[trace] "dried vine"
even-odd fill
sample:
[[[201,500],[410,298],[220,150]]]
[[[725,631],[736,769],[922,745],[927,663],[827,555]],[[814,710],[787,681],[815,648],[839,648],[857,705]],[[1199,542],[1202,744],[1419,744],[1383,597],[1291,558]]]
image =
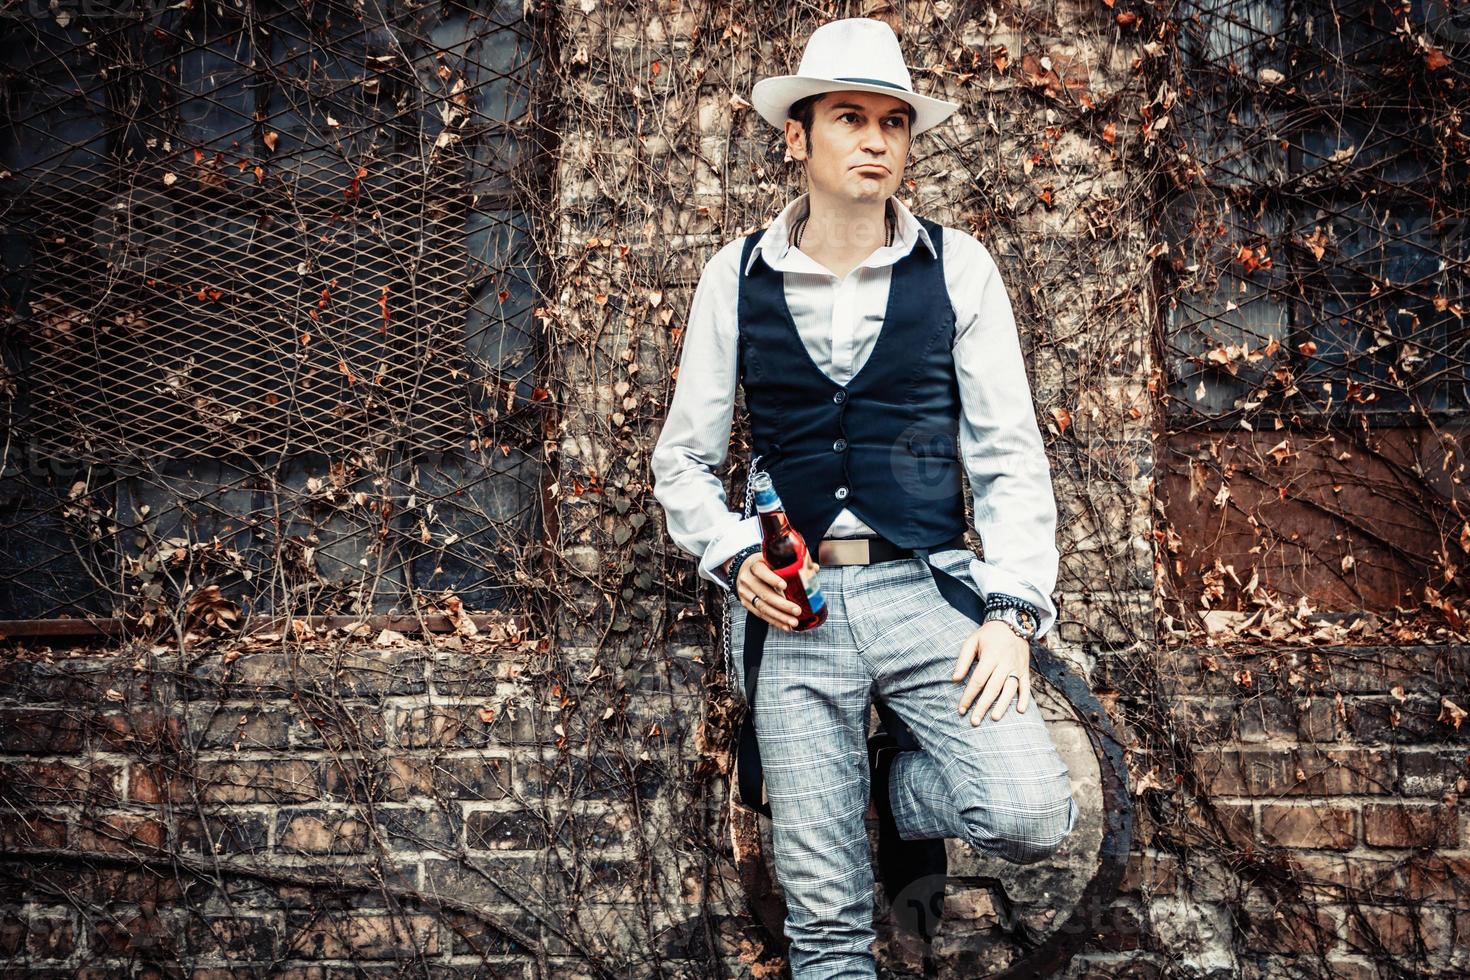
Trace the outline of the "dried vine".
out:
[[[831,16],[883,16],[900,32],[919,88],[962,102],[962,113],[916,143],[903,198],[920,213],[977,235],[1002,265],[1021,331],[1061,504],[1061,616],[1052,644],[1085,671],[1127,735],[1144,826],[1142,868],[1094,953],[1100,970],[1129,953],[1177,976],[1202,975],[1211,957],[1294,956],[1326,977],[1349,949],[1428,974],[1449,968],[1431,942],[1404,956],[1382,890],[1430,905],[1421,933],[1466,899],[1452,860],[1385,852],[1380,867],[1274,842],[1250,798],[1317,792],[1462,794],[1464,664],[1424,641],[1463,639],[1464,401],[1465,35],[1387,4],[1186,4],[742,3],[391,4],[282,2],[5,11],[7,151],[0,176],[7,448],[0,553],[6,620],[117,616],[127,629],[105,652],[17,643],[0,674],[2,935],[17,965],[272,973],[308,963],[394,975],[776,976],[780,951],[752,924],[728,854],[725,782],[736,707],[717,657],[718,598],[665,538],[646,463],[673,388],[692,288],[713,249],[767,221],[800,187],[799,172],[743,98],[758,77],[794,69],[809,30]],[[1189,914],[1229,927],[1223,950],[1197,952],[1181,936]],[[738,501],[749,441],[738,426],[722,476]],[[997,937],[972,931],[955,942],[951,962],[980,963]],[[365,617],[393,612],[452,632],[408,637]],[[1284,762],[1248,755],[1256,739],[1301,741]],[[1390,748],[1325,744],[1346,733]]]

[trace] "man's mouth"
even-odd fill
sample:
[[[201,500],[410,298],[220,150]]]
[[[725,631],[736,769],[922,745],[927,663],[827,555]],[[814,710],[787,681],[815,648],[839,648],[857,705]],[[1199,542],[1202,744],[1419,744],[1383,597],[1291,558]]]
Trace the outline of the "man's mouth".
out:
[[[877,164],[864,164],[856,167],[853,169],[864,170],[872,169],[881,171],[884,173],[889,173],[889,170],[885,166]]]

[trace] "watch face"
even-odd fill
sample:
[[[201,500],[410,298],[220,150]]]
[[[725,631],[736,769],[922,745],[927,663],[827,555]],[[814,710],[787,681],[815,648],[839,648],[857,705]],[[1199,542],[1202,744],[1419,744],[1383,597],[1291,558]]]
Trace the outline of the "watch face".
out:
[[[1018,611],[1018,617],[1022,626],[1028,629],[1032,629],[1036,626],[1035,619],[1028,612],[1022,611]]]

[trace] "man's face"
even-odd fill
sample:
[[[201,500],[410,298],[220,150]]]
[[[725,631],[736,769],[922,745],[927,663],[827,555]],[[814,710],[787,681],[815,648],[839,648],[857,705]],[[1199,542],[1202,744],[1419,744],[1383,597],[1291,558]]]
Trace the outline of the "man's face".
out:
[[[805,160],[811,188],[849,201],[883,201],[897,192],[906,163],[910,142],[908,105],[893,96],[857,91],[825,93],[815,104],[810,134],[804,134],[801,125],[793,120],[786,121],[787,146],[793,158]]]

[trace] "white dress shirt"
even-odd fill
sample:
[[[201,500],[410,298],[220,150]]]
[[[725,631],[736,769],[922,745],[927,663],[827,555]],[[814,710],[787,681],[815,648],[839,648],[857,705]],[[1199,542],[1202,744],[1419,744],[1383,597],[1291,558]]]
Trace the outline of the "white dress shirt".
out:
[[[975,523],[985,558],[972,561],[969,572],[982,595],[1003,594],[1029,601],[1041,614],[1038,637],[1050,630],[1057,613],[1050,596],[1057,576],[1056,508],[1048,461],[1036,417],[1010,301],[997,266],[987,249],[970,234],[945,226],[942,235],[945,282],[956,317],[953,351],[961,405],[960,448],[973,493]],[[737,387],[737,304],[743,239],[738,238],[725,245],[704,267],[692,303],[673,398],[651,458],[655,497],[665,510],[670,536],[680,548],[699,558],[699,576],[731,588],[720,566],[738,551],[760,541],[759,520],[729,509],[722,481],[715,472],[727,459]],[[886,310],[892,266],[916,246],[936,250],[928,233],[903,203],[892,198],[897,221],[893,246],[881,246],[842,279],[788,242],[791,224],[807,213],[808,196],[791,201],[754,246],[773,270],[783,273],[785,297],[800,337],[816,365],[836,383],[845,384],[860,370],[876,343]],[[863,536],[877,533],[845,508],[826,532],[827,537]]]

